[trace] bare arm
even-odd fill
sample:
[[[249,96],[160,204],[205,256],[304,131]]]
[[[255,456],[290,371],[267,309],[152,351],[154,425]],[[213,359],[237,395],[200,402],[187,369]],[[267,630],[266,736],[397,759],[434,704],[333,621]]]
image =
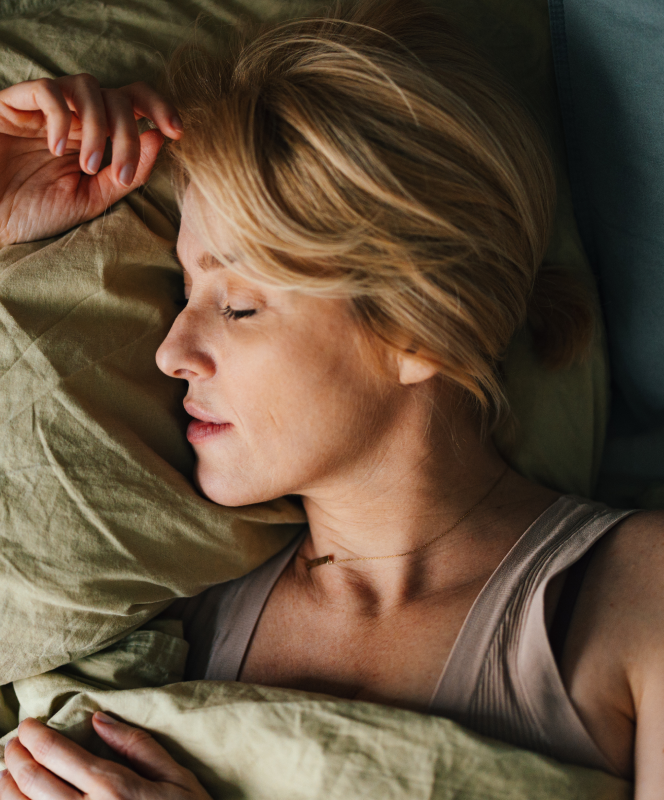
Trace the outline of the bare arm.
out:
[[[660,800],[664,785],[664,513],[659,512],[634,518],[632,537],[627,551],[633,553],[632,569],[625,573],[624,592],[628,600],[627,625],[633,629],[633,646],[625,651],[625,669],[631,689],[636,719],[636,738],[634,752],[635,774],[635,800]]]
[[[623,776],[635,778],[635,800],[660,800],[664,783],[664,512],[643,512],[628,518],[602,540],[592,562],[576,607],[561,666],[562,677],[572,700],[588,730],[600,748]]]

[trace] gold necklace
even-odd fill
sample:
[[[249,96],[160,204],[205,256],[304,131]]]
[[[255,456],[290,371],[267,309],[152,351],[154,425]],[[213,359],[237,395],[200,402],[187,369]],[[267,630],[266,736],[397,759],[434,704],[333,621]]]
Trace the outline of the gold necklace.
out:
[[[368,557],[358,557],[335,560],[333,555],[328,555],[318,558],[306,561],[306,568],[309,570],[322,565],[338,565],[351,562],[374,560],[380,560],[401,557],[413,554],[421,551],[451,532],[475,510],[479,506],[485,501],[498,485],[506,474],[509,468],[507,465],[499,476],[494,482],[486,493],[450,527],[426,543],[408,551],[392,555]]]

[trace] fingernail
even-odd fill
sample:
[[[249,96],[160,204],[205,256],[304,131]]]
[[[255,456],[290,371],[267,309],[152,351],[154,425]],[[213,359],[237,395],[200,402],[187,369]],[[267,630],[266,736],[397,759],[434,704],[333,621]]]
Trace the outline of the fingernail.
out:
[[[171,124],[173,128],[179,132],[182,132],[184,129],[183,124],[181,119],[178,115],[174,115],[171,119]]]
[[[101,151],[95,151],[89,158],[86,166],[88,171],[95,174],[98,170],[102,160],[103,154]]]
[[[61,156],[65,153],[67,140],[66,138],[63,138],[58,141],[56,145],[55,152],[56,156]]]
[[[100,722],[111,725],[114,724],[118,721],[102,712],[99,711],[95,713],[96,719]]]
[[[126,164],[122,169],[119,176],[119,180],[121,184],[127,187],[131,185],[134,175],[134,169],[132,165]]]

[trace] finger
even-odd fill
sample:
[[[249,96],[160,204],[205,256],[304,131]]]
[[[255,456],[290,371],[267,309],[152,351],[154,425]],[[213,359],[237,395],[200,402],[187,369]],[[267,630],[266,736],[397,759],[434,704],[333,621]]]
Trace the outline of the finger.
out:
[[[141,149],[138,128],[131,103],[128,97],[119,90],[103,90],[102,94],[106,110],[109,132],[113,147],[111,170],[115,181],[126,188],[132,185],[138,167]]]
[[[0,800],[25,800],[25,796],[17,786],[11,774],[8,770],[4,770],[0,775]]]
[[[113,165],[109,165],[94,176],[84,176],[79,183],[75,203],[80,212],[78,218],[79,223],[95,218],[134,189],[145,183],[148,179],[164,140],[163,134],[156,130],[150,130],[142,134],[139,140],[141,148],[138,167],[132,183],[128,188],[120,184],[114,172]]]
[[[40,764],[20,740],[15,738],[5,750],[5,760],[8,769],[18,789],[31,800],[81,800],[81,795],[78,791],[61,780],[47,768]]]
[[[145,183],[148,179],[164,140],[163,136],[159,131],[149,130],[139,136],[140,154],[137,168],[132,182],[128,187],[121,184],[118,179],[113,164],[105,168],[96,176],[91,179],[89,208],[85,218],[89,219],[100,214],[111,205],[119,200],[131,191]]]
[[[129,725],[101,712],[96,712],[92,718],[94,728],[100,737],[113,749],[125,757],[138,773],[149,780],[160,781],[182,785],[186,775],[192,774],[177,763],[168,753],[150,734],[143,730]]]
[[[18,734],[21,745],[32,757],[34,761],[57,780],[58,778],[71,784],[72,799],[81,800],[81,795],[76,789],[91,797],[113,796],[112,791],[122,796],[134,796],[133,789],[139,797],[144,780],[125,767],[95,756],[54,730],[33,719],[25,719],[19,727]],[[44,794],[43,800],[70,800],[69,796]],[[36,797],[29,795],[32,800],[42,800],[42,796]],[[17,779],[18,786],[24,791]]]
[[[108,134],[108,129],[105,106],[98,80],[88,73],[82,73],[77,75],[60,78],[56,81],[61,88],[64,96],[68,104],[80,120],[81,128],[81,139],[79,161],[81,169],[88,174],[96,174],[100,167]]]
[[[136,117],[143,117],[152,121],[164,135],[174,139],[179,139],[183,131],[183,124],[174,106],[160,94],[143,82],[137,82],[121,89],[131,102]]]
[[[31,121],[21,120],[15,115],[14,122],[18,128],[25,127],[39,130],[46,126],[49,150],[56,156],[61,156],[65,153],[72,117],[71,112],[60,89],[54,80],[44,78],[38,80],[23,82],[7,88],[0,93],[0,101],[11,110],[19,112],[32,112],[39,111],[44,116]]]

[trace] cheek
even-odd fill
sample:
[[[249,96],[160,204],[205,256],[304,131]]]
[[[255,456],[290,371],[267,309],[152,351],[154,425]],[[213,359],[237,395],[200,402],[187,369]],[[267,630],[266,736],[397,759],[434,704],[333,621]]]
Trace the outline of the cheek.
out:
[[[225,353],[220,353],[219,396],[226,409],[232,413],[237,432],[214,448],[200,448],[197,480],[210,499],[230,505],[246,504],[304,491],[315,483],[343,470],[373,448],[394,417],[394,398],[384,379],[382,383],[364,362],[356,340],[333,325],[324,326],[324,321],[296,334],[292,325],[281,331],[271,329],[269,337],[252,336],[251,341],[229,343]]]
[[[352,393],[350,386],[365,383],[364,372],[358,365],[359,356],[354,353],[356,347],[350,336],[324,321],[298,329],[287,319],[281,326],[270,326],[268,333],[252,335],[247,341],[230,342],[226,352],[220,354],[222,385],[232,393],[237,412],[251,413],[269,409],[270,415],[282,422],[303,410],[318,408],[334,402],[341,395]]]
[[[256,403],[266,424],[296,447],[303,458],[308,450],[312,459],[334,450],[345,452],[358,447],[374,438],[375,429],[380,427],[389,410],[388,393],[364,363],[356,343],[351,336],[339,334],[338,330],[330,326],[297,340],[281,351],[279,360],[268,359],[261,366],[262,376],[258,383],[264,388]]]

